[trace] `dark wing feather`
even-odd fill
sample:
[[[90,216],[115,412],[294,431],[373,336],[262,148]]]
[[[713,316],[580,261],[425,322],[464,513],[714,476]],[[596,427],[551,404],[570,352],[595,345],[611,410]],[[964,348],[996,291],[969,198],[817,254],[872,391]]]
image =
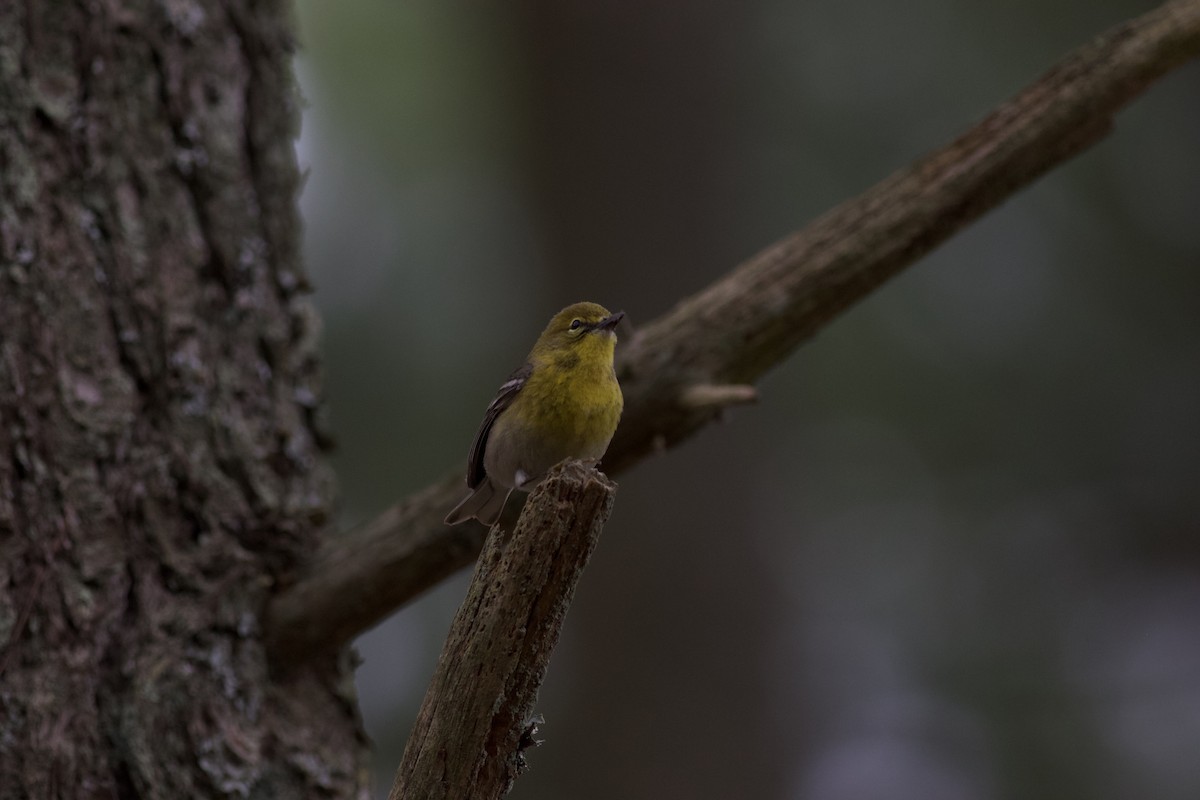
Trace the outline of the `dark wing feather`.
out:
[[[489,435],[494,423],[501,413],[509,407],[524,385],[532,370],[532,366],[527,363],[511,374],[498,391],[497,395],[488,407],[483,420],[471,448],[467,474],[467,486],[473,490],[485,479],[484,456]]]

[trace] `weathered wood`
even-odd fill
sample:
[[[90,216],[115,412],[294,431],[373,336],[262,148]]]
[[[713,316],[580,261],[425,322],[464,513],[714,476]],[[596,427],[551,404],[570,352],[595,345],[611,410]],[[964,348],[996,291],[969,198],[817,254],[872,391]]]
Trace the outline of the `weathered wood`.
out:
[[[523,751],[534,743],[534,703],[574,592],[611,510],[616,486],[601,473],[574,460],[555,467],[530,496],[511,535],[496,525],[489,534],[464,601],[453,622],[409,740],[389,800],[488,800],[504,796],[525,766]]]

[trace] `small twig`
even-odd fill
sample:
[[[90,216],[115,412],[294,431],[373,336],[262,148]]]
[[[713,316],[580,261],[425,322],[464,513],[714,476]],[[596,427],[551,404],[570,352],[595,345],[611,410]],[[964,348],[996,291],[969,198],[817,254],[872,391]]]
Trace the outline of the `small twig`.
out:
[[[487,800],[504,796],[525,766],[524,751],[537,744],[534,706],[547,666],[577,584],[611,510],[616,486],[601,473],[574,460],[555,467],[530,496],[510,537],[498,525],[488,537],[464,601],[453,622],[389,795],[390,800],[460,798]]]
[[[835,317],[976,218],[1100,139],[1111,126],[1112,115],[1159,77],[1200,53],[1200,0],[1175,0],[1116,28],[1083,47],[949,145],[882,182],[760,253],[711,286],[647,325],[618,353],[618,372],[627,404],[623,418],[603,463],[611,475],[686,438],[715,418],[713,406],[687,402],[689,386],[750,384]],[[465,490],[456,474],[391,509],[375,521],[327,541],[295,585],[274,599],[266,626],[275,663],[290,663],[341,645],[446,576],[469,563],[481,547],[485,531],[477,524],[446,528],[441,519]]]
[[[689,386],[681,393],[680,404],[686,408],[718,410],[731,406],[757,402],[758,392],[754,386],[743,384],[717,385],[705,383]]]

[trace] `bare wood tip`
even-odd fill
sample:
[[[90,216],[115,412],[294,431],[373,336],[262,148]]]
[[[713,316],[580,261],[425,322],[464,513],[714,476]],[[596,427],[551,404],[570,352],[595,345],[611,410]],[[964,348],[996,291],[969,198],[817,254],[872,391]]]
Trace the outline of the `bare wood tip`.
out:
[[[539,485],[545,485],[555,481],[567,481],[579,483],[585,486],[593,482],[601,484],[607,488],[616,489],[616,483],[600,470],[599,462],[582,461],[577,459],[567,459],[552,467]]]
[[[682,391],[680,398],[681,405],[693,409],[720,409],[731,406],[755,403],[760,398],[755,386],[744,384],[693,384]]]

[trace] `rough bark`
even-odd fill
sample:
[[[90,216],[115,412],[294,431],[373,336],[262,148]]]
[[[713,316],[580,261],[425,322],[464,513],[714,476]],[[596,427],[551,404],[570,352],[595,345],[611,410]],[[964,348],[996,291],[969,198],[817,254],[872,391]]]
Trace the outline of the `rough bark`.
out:
[[[506,795],[525,765],[523,751],[537,743],[534,705],[574,591],[610,513],[616,486],[600,473],[575,461],[556,466],[530,496],[511,535],[499,526],[493,528],[480,557],[466,597],[453,622],[391,790],[390,800],[409,798],[490,800]]]
[[[618,353],[618,371],[626,401],[624,416],[603,464],[611,475],[688,437],[719,416],[724,407],[754,399],[753,382],[831,320],[979,216],[1100,139],[1109,130],[1115,113],[1161,76],[1200,53],[1200,0],[1176,0],[1114,29],[1080,49],[953,142],[825,214],[800,231],[772,245],[706,289],[646,325]],[[268,626],[272,650],[284,662],[338,647],[426,589],[472,561],[482,545],[485,532],[481,525],[443,526],[442,518],[464,493],[460,472],[436,483],[363,526],[325,542],[296,584],[273,601]]]
[[[273,583],[310,547],[328,512],[332,486],[314,417],[319,390],[312,313],[302,296],[295,198],[299,184],[292,146],[298,111],[291,79],[292,37],[286,7],[279,3],[225,4],[212,0],[192,3],[0,3],[0,798],[348,797],[363,791],[365,751],[347,668],[326,657],[282,681],[269,675],[258,620]]]

